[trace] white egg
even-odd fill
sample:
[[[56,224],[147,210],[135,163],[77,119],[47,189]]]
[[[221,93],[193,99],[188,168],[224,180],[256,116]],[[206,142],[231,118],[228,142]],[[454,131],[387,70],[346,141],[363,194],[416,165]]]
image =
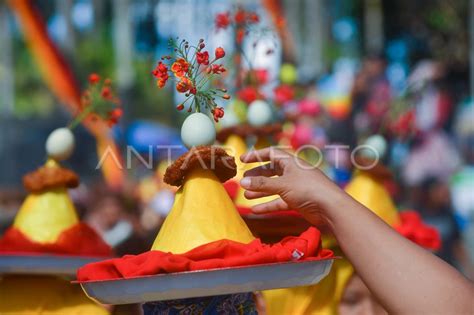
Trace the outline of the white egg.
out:
[[[365,146],[370,147],[365,149],[361,150],[361,153],[365,156],[369,158],[376,158],[377,152],[379,158],[383,158],[386,152],[387,148],[387,143],[383,136],[377,134],[369,137],[368,137],[364,143]]]
[[[262,100],[256,100],[250,104],[247,114],[247,119],[250,125],[255,126],[262,126],[268,124],[272,121],[273,116],[273,112],[271,106],[266,102]]]
[[[58,161],[64,160],[70,157],[73,152],[75,145],[75,141],[74,136],[70,129],[66,128],[58,128],[53,131],[48,137],[45,145],[47,154],[50,157]]]
[[[181,137],[182,141],[187,148],[203,145],[211,145],[215,142],[216,136],[216,132],[214,124],[208,116],[202,113],[193,113],[186,118],[182,126],[181,131]]]
[[[237,116],[234,112],[233,110],[229,109],[230,110],[226,110],[225,114],[219,121],[220,124],[222,128],[225,128],[235,126],[239,124],[239,120]]]

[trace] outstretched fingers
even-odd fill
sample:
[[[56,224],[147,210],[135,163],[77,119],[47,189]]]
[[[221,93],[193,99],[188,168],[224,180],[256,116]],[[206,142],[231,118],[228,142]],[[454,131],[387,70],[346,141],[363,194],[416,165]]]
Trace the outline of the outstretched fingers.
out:
[[[256,199],[269,196],[273,195],[275,195],[271,193],[261,192],[246,190],[244,193],[245,198],[248,199]]]
[[[266,213],[282,211],[289,210],[287,203],[280,198],[277,198],[277,199],[257,205],[252,207],[253,212],[258,214],[262,213]]]
[[[241,186],[246,190],[265,193],[270,194],[276,194],[280,191],[281,185],[279,178],[271,178],[263,176],[255,176],[253,177],[244,177],[240,182]]]
[[[266,163],[268,164],[258,166],[249,170],[244,173],[244,177],[249,177],[260,176],[271,177],[277,175],[282,175],[282,173],[281,168],[277,165],[273,163]]]
[[[290,154],[284,151],[270,147],[262,149],[258,150],[252,150],[244,154],[240,157],[242,162],[246,163],[261,162],[270,161],[280,163],[292,157]]]

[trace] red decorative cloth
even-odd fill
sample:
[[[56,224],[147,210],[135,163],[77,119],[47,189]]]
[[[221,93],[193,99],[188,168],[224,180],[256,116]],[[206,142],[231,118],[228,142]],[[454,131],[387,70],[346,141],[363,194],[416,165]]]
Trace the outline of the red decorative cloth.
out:
[[[221,240],[202,245],[182,254],[175,254],[158,251],[151,251],[138,255],[127,255],[121,258],[112,259],[86,265],[79,269],[77,275],[78,281],[106,280],[137,277],[168,273],[231,267],[255,265],[290,261],[295,259],[304,260],[319,260],[334,257],[332,251],[321,248],[320,231],[312,227],[297,237],[287,237],[278,243],[271,245],[264,244],[258,239],[246,244],[228,240]]]
[[[399,233],[408,239],[421,246],[428,249],[435,251],[441,249],[441,238],[439,232],[435,228],[428,225],[424,224],[419,214],[415,211],[409,210],[411,211],[404,211],[400,213],[400,223],[394,227]]]
[[[113,252],[109,245],[105,243],[95,230],[84,223],[78,223],[61,233],[58,239],[55,243],[50,243],[44,244],[35,242],[31,240],[23,233],[19,230],[13,227],[9,228],[0,240],[0,253],[35,253],[56,254],[86,256],[112,256]]]
[[[229,196],[233,201],[236,197],[240,186],[238,182],[234,180],[227,180],[223,185]]]
[[[263,218],[264,217],[278,217],[287,216],[298,217],[302,217],[302,215],[298,212],[294,210],[288,210],[284,211],[279,211],[263,215],[259,215],[259,217]],[[240,215],[243,216],[254,214],[251,209],[252,208],[238,206],[236,207]]]

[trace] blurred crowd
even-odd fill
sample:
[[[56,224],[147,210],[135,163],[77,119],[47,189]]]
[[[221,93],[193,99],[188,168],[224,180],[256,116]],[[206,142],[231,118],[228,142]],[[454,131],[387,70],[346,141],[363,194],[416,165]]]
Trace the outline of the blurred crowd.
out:
[[[425,221],[439,229],[444,246],[437,254],[472,279],[474,275],[474,153],[474,115],[473,106],[463,98],[468,94],[465,78],[442,63],[431,60],[420,61],[413,69],[407,79],[404,91],[395,90],[386,74],[386,61],[380,56],[367,56],[352,77],[352,83],[349,91],[350,109],[346,115],[331,115],[323,124],[318,118],[306,120],[317,132],[319,138],[324,138],[325,144],[343,144],[353,148],[372,135],[382,135],[388,144],[382,161],[395,173],[394,180],[387,182],[387,186],[400,209],[413,209],[420,212]],[[174,191],[162,182],[163,166],[155,172],[140,176],[120,192],[110,190],[100,182],[80,186],[70,192],[81,218],[97,230],[119,255],[141,253],[149,249],[161,224],[173,203]],[[24,196],[20,191],[2,191],[0,198],[1,230],[5,229],[10,223]],[[336,157],[327,154],[326,170],[341,186],[346,183],[352,171],[350,163],[344,163],[347,158],[347,153]],[[304,87],[308,97],[320,93],[318,84]]]
[[[468,89],[466,76],[450,66],[434,60],[422,60],[416,64],[407,78],[404,90],[400,91],[392,87],[386,71],[386,61],[380,56],[368,56],[355,76],[351,92],[352,105],[350,115],[345,119],[337,124],[337,128],[344,126],[342,132],[335,132],[332,141],[338,141],[354,146],[371,135],[380,134],[388,141],[386,157],[382,158],[394,173],[394,180],[386,184],[400,209],[413,209],[419,212],[427,223],[436,227],[441,235],[443,243],[442,249],[436,254],[472,278],[474,257],[474,193],[474,158],[474,106],[467,100]]]

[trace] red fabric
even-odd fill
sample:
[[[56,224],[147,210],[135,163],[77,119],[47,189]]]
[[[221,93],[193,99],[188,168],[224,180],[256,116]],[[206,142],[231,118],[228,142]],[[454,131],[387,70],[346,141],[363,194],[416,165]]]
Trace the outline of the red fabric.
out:
[[[228,181],[223,184],[225,185],[223,185],[229,196],[233,201],[236,197],[240,186],[238,182],[234,180],[228,180]]]
[[[312,226],[298,237],[287,237],[278,243],[271,245],[264,244],[258,239],[248,244],[227,240],[216,241],[195,248],[183,254],[174,254],[157,251],[151,251],[138,255],[127,255],[123,257],[89,264],[80,268],[77,275],[78,281],[104,280],[136,277],[168,273],[230,267],[245,266],[290,261],[295,250],[303,254],[300,260],[314,260],[334,257],[332,251],[321,248],[320,232]]]
[[[32,241],[23,233],[19,230],[13,227],[9,228],[0,240],[0,253],[12,253],[16,252],[21,253],[46,253],[70,255],[85,256],[113,256],[112,250],[93,229],[84,223],[79,223],[62,232],[55,243],[47,244],[43,244]]]
[[[419,214],[415,211],[405,211],[400,213],[401,223],[394,227],[398,232],[406,238],[423,247],[435,251],[441,249],[441,240],[439,232],[433,227],[424,224]]]

